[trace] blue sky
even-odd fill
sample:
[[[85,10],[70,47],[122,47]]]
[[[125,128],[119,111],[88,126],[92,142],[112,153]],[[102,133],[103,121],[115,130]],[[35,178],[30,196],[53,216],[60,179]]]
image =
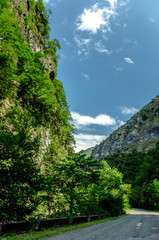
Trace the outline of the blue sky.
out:
[[[62,81],[66,92],[67,99],[76,129],[75,137],[76,143],[76,151],[90,147],[99,143],[116,129],[127,121],[135,113],[154,98],[159,92],[159,4],[159,0],[43,0],[47,9],[52,9],[52,14],[50,17],[51,35],[51,39],[57,38],[60,42],[62,48],[59,52],[60,58],[58,68],[57,78]]]

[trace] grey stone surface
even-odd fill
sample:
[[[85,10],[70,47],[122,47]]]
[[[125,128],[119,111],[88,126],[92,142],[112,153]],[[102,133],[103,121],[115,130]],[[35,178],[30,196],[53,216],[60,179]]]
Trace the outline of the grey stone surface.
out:
[[[140,210],[136,210],[132,212],[132,214],[123,218],[116,220],[108,222],[102,223],[92,226],[77,230],[71,231],[51,237],[45,238],[42,240],[144,240],[142,239],[151,240],[159,240],[159,215],[153,213],[149,211],[144,211]]]
[[[100,159],[101,157],[106,156],[110,154],[112,154],[121,149],[125,151],[130,151],[130,149],[134,149],[135,148],[139,151],[147,151],[155,146],[156,141],[159,140],[159,97],[154,98],[150,103],[145,106],[130,119],[127,123],[120,127],[110,135],[107,139],[102,141],[99,145],[96,145],[92,152],[92,156],[96,159]]]

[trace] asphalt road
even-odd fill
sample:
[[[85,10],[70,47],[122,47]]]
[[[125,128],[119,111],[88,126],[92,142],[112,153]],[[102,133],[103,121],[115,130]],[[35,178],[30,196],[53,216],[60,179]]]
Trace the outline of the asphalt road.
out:
[[[134,209],[131,213],[131,214],[127,216],[120,219],[102,223],[81,229],[78,229],[54,236],[45,238],[42,240],[144,240],[159,240],[159,215],[149,211],[137,209]]]

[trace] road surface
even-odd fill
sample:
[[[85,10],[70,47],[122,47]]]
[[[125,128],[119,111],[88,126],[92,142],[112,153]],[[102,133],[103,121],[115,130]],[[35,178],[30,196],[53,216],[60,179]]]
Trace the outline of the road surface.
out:
[[[45,240],[159,240],[159,215],[154,213],[150,211],[142,210],[138,209],[134,209],[131,213],[131,214],[127,216],[120,219],[102,223],[81,229],[79,229],[63,233],[55,236],[44,238],[42,239]]]

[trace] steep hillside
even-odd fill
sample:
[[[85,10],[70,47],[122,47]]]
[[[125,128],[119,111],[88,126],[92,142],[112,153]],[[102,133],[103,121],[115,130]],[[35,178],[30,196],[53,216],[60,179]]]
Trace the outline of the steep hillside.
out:
[[[53,162],[60,157],[67,155],[72,150],[73,134],[73,128],[69,122],[70,118],[71,119],[65,96],[65,92],[61,81],[56,79],[56,75],[58,59],[57,49],[61,47],[57,39],[49,41],[49,13],[44,6],[42,0],[3,0],[0,4],[0,89],[0,125],[1,133],[7,136],[9,135],[14,137],[22,132],[34,139],[38,139],[39,146],[36,159],[42,164],[46,161]],[[4,145],[4,136],[0,140],[0,148],[3,152]],[[17,146],[20,144],[17,140]]]
[[[82,150],[80,153],[86,154],[87,157],[90,157],[93,149],[95,147],[92,147],[85,150]]]
[[[0,222],[4,221],[23,220],[30,216],[40,204],[49,205],[53,198],[54,188],[51,186],[52,182],[48,176],[52,176],[53,167],[60,159],[73,153],[72,145],[73,143],[73,128],[70,122],[71,116],[68,107],[62,82],[56,78],[57,65],[58,61],[57,49],[61,47],[57,39],[49,40],[49,26],[48,13],[43,4],[42,0],[1,0],[0,3],[0,187],[1,191],[0,198]]]
[[[110,154],[112,154],[122,148],[123,151],[128,151],[131,149],[136,149],[139,151],[147,151],[150,149],[154,148],[156,143],[159,138],[159,96],[156,96],[150,103],[145,106],[129,120],[129,121],[114,132],[105,140],[95,147],[92,152],[92,156],[97,159],[99,159]]]

